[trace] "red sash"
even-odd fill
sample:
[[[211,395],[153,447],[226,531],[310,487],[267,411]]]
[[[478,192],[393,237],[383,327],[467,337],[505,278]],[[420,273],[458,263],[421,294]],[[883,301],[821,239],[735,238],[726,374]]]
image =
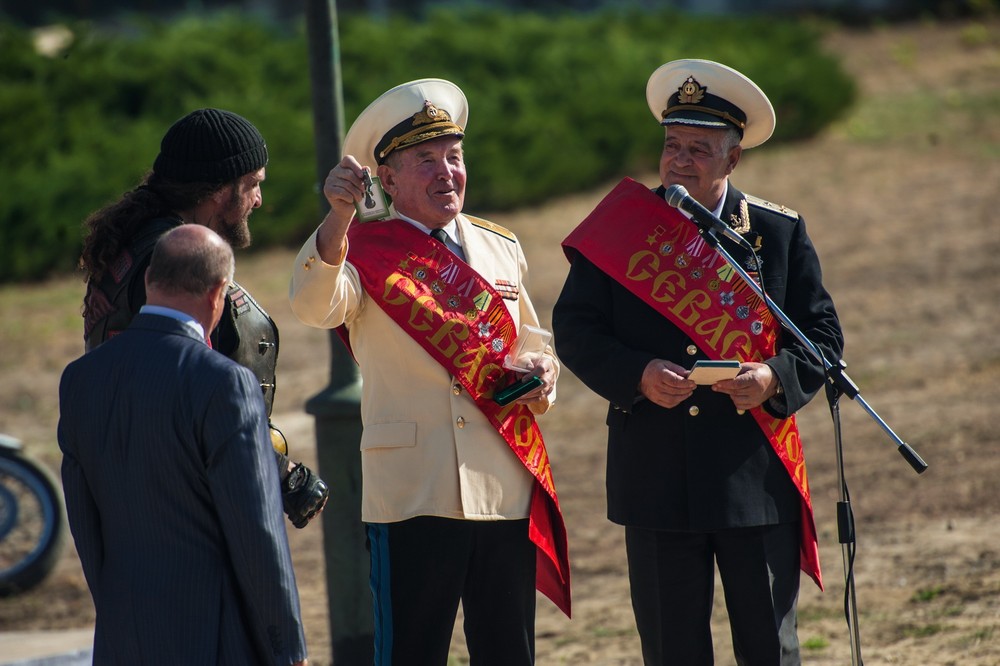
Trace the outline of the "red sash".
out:
[[[478,273],[441,244],[403,220],[392,220],[351,225],[349,235],[352,251],[350,259],[359,274],[363,288],[375,303],[433,358],[459,381],[535,480],[529,515],[529,536],[537,548],[536,587],[569,617],[570,613],[570,574],[566,531],[543,438],[530,408],[512,403],[502,407],[492,400],[494,391],[504,387],[514,376],[503,368],[503,361],[516,338],[517,330],[501,295]]]
[[[742,362],[759,362],[775,356],[779,327],[765,304],[715,249],[707,244],[695,225],[642,184],[626,178],[600,202],[591,214],[563,242],[564,251],[576,250],[688,335],[710,359],[736,359]],[[801,568],[823,589],[817,540],[802,446],[794,415],[786,419],[776,419],[759,407],[749,411],[772,446],[798,490],[802,500]]]

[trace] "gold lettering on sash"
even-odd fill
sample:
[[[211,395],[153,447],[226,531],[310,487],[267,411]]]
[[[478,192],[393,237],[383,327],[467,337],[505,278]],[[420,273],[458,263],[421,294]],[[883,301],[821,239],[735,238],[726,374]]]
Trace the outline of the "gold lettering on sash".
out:
[[[531,419],[523,413],[515,417],[514,426],[514,435],[515,443],[518,447],[525,448],[531,444],[532,429],[531,428]]]
[[[521,413],[516,417],[513,426],[513,434],[516,446],[523,449],[528,448],[527,452],[523,457],[531,472],[544,476],[550,476],[551,472],[546,450],[539,431],[534,427],[534,421],[530,414]]]
[[[703,312],[711,308],[712,304],[711,299],[707,293],[701,290],[692,290],[685,295],[671,310],[685,325],[692,326],[699,320]]]
[[[428,336],[428,342],[447,358],[451,358],[457,351],[460,347],[460,343],[468,338],[470,332],[468,327],[464,322],[457,320],[448,320],[443,322],[441,326],[432,336]]]
[[[808,481],[800,435],[794,416],[786,419],[770,419],[768,425],[778,446],[784,451],[788,461],[787,467],[792,478],[800,484],[804,493],[808,497]],[[779,456],[782,450],[778,450]]]
[[[528,460],[533,461],[535,469],[544,469],[548,464],[547,452],[543,445],[540,437],[535,436],[531,438],[531,447],[528,453]]]
[[[417,295],[412,281],[398,273],[392,273],[387,277],[383,294],[383,301],[388,304],[398,306],[403,305]],[[395,298],[391,297],[394,289],[400,292]]]
[[[458,368],[468,368],[467,372],[461,374],[467,383],[475,385],[475,377],[485,357],[487,350],[485,346],[481,344],[474,349],[468,350],[457,355],[453,361],[454,365]]]
[[[733,319],[728,313],[724,312],[717,316],[702,320],[696,323],[694,327],[695,332],[705,337],[706,341],[712,349],[717,349],[719,345],[719,341],[726,328],[732,323]]]
[[[675,300],[675,295],[678,291],[686,289],[686,281],[682,274],[676,271],[669,270],[658,274],[654,280],[650,296],[654,301],[665,303],[669,303]]]
[[[431,330],[435,315],[441,316],[443,312],[433,296],[423,295],[417,297],[412,303],[410,315],[408,322],[411,328],[417,331],[427,331]],[[424,321],[420,322],[417,321],[421,316]]]
[[[475,396],[491,397],[497,386],[498,381],[504,373],[502,367],[494,363],[481,364],[488,350],[481,344],[478,349],[472,352],[466,352],[458,355],[454,361],[455,367],[469,367],[468,371],[462,374],[464,380],[471,385]]]
[[[743,331],[739,330],[731,330],[725,337],[720,351],[722,358],[728,359],[737,358],[744,361],[763,362],[763,356],[759,350],[753,350],[752,343],[749,335]]]
[[[785,447],[789,460],[799,463],[802,459],[802,449],[800,440],[797,431],[785,428],[779,436]]]
[[[482,394],[490,387],[495,388],[498,381],[504,372],[502,366],[492,363],[488,363],[480,369],[477,380],[475,384],[475,388],[478,393]]]
[[[629,260],[626,272],[626,278],[631,280],[638,281],[645,280],[653,277],[659,271],[659,257],[653,252],[645,250],[634,253]]]

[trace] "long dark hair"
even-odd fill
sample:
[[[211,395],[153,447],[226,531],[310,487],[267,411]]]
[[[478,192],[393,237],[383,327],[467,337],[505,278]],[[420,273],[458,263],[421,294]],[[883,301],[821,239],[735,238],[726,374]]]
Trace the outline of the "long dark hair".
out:
[[[151,220],[166,217],[176,217],[179,212],[191,209],[228,183],[180,183],[168,180],[150,171],[136,188],[123,194],[120,199],[92,213],[84,222],[86,234],[79,264],[87,280],[99,280],[138,233]]]

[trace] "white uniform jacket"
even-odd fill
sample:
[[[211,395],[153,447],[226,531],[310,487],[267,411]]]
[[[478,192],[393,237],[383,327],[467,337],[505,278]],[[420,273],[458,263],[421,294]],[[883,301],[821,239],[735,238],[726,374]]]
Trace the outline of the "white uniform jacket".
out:
[[[362,288],[348,248],[346,259],[339,265],[328,265],[318,255],[315,232],[303,246],[296,260],[290,290],[291,309],[304,324],[322,328],[347,327],[353,353],[359,365],[363,384],[361,406],[363,430],[361,446],[363,480],[362,521],[376,523],[395,522],[422,515],[475,520],[522,519],[528,516],[534,479],[457,381],[373,301]],[[527,263],[516,237],[506,229],[486,221],[459,215],[456,222],[467,263],[495,287],[500,280],[505,303],[516,325],[539,325],[526,288]],[[550,403],[533,405],[533,412],[544,412]],[[546,352],[559,369],[551,348]]]

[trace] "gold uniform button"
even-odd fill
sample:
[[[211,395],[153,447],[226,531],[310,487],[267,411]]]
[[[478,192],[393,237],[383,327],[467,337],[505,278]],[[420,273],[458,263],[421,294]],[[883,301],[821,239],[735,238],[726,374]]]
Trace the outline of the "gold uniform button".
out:
[[[453,385],[452,390],[453,394],[457,396],[461,394],[462,389],[461,385],[457,383]]]
[[[700,412],[699,406],[693,405],[691,406],[690,406],[688,411],[691,416],[697,416]]]
[[[692,344],[687,346],[686,351],[689,355],[695,355],[698,353],[698,349],[696,345]]]
[[[457,427],[460,429],[464,428],[465,422],[465,418],[460,416],[456,421]]]

